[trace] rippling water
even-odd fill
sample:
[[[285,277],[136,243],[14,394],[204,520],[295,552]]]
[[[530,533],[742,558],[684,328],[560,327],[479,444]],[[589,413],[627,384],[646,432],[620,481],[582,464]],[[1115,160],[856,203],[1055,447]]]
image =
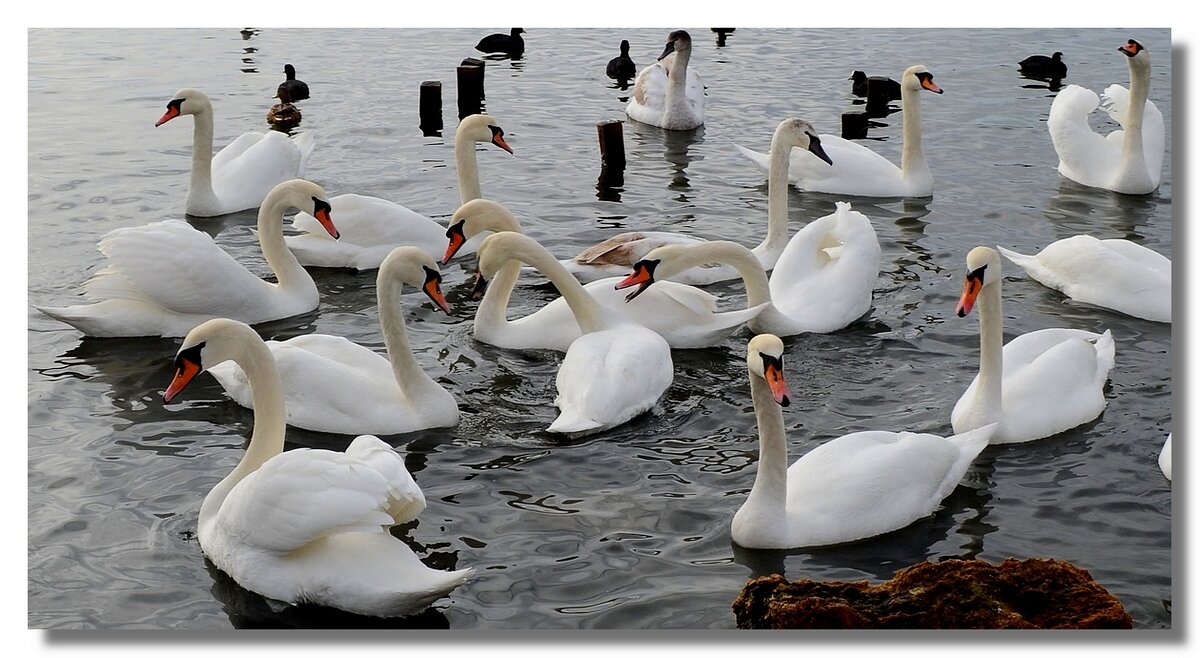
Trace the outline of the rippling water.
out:
[[[472,339],[468,264],[447,267],[445,287],[458,315],[436,314],[419,293],[407,299],[407,321],[419,362],[457,397],[463,412],[461,426],[391,437],[428,499],[428,509],[402,536],[427,563],[439,568],[475,566],[477,577],[416,618],[382,621],[307,606],[278,612],[206,563],[194,538],[200,500],[241,456],[253,419],[204,376],[170,409],[160,403],[178,341],[162,339],[89,339],[29,308],[29,626],[42,629],[402,626],[466,629],[533,628],[730,628],[730,604],[747,578],[780,570],[791,578],[886,580],[898,568],[926,559],[1051,556],[1078,563],[1121,599],[1140,629],[1171,627],[1171,488],[1157,468],[1157,454],[1172,425],[1171,327],[1068,301],[1005,263],[1006,337],[1052,325],[1114,332],[1118,351],[1101,418],[1038,443],[987,448],[939,512],[900,531],[843,547],[806,551],[749,551],[731,545],[728,524],[753,482],[758,443],[744,362],[745,333],[714,349],[675,352],[675,382],[654,412],[601,435],[569,440],[547,434],[558,354],[499,350]],[[721,48],[707,28],[694,28],[694,63],[707,85],[706,126],[692,134],[625,123],[628,165],[623,190],[600,190],[595,123],[623,117],[624,96],[602,73],[624,37],[639,68],[660,54],[668,30],[528,30],[524,59],[487,62],[486,109],[503,127],[516,155],[489,148],[478,153],[484,194],[510,206],[533,235],[561,256],[628,228],[664,228],[756,244],[766,218],[766,180],[731,144],[766,150],[778,120],[796,114],[835,134],[851,102],[849,72],[896,76],[909,64],[925,62],[946,94],[922,96],[925,145],[936,181],[932,201],[853,201],[874,223],[884,255],[871,313],[842,332],[787,339],[793,405],[785,410],[791,459],[842,433],[871,428],[950,433],[949,410],[977,370],[977,319],[953,317],[967,250],[978,244],[1003,244],[1028,253],[1069,234],[1127,238],[1172,256],[1171,67],[1168,30],[736,30]],[[55,30],[29,32],[29,302],[44,305],[76,303],[82,283],[103,264],[95,243],[110,229],[181,217],[190,164],[191,120],[152,127],[173,91],[193,85],[214,98],[218,147],[246,130],[260,130],[287,61],[312,88],[300,129],[318,137],[308,175],[332,194],[355,192],[389,198],[443,221],[457,205],[451,137],[456,123],[454,69],[487,30]],[[1117,46],[1133,36],[1154,54],[1151,96],[1168,121],[1166,167],[1159,191],[1140,198],[1082,188],[1059,177],[1045,121],[1054,92],[1044,83],[1020,78],[1015,63],[1029,54],[1064,51],[1071,83],[1096,89],[1129,79]],[[381,351],[373,276],[322,269],[314,274],[323,299],[316,312],[260,327],[266,337],[335,333]],[[268,274],[251,232],[254,211],[192,222],[255,271]],[[446,136],[423,137],[418,129],[418,87],[423,80],[444,81]],[[791,230],[832,211],[834,197],[790,191]],[[891,114],[870,132],[871,146],[898,162],[900,114]],[[288,429],[288,445],[343,449],[349,438]],[[526,313],[555,296],[544,286],[524,286],[512,312]],[[731,307],[743,302],[739,283],[714,286]],[[161,56],[183,47],[187,60]]]

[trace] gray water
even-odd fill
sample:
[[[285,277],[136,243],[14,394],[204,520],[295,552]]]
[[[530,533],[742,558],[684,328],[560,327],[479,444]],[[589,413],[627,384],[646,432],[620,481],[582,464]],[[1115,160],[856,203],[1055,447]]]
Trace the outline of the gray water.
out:
[[[250,130],[262,130],[285,62],[312,88],[300,129],[318,138],[308,175],[332,195],[354,192],[388,198],[443,222],[458,204],[453,157],[456,67],[488,30],[30,30],[29,34],[29,441],[29,627],[53,629],[404,626],[463,629],[558,628],[732,628],[730,604],[748,578],[782,570],[789,578],[881,581],[911,563],[948,558],[1054,557],[1075,562],[1121,599],[1139,629],[1171,627],[1171,486],[1157,468],[1157,454],[1172,425],[1172,327],[1073,302],[1005,265],[1005,338],[1054,325],[1114,333],[1118,351],[1101,418],[1056,436],[1028,444],[988,447],[935,515],[881,537],[822,550],[752,551],[732,546],[728,524],[752,485],[758,444],[744,361],[746,332],[712,349],[674,352],[675,381],[655,411],[603,434],[569,440],[548,434],[559,354],[501,350],[471,337],[470,257],[445,269],[444,287],[457,315],[437,314],[419,292],[405,300],[417,360],[460,401],[460,426],[385,438],[403,453],[429,507],[401,537],[435,568],[475,567],[474,579],[413,619],[375,620],[312,606],[276,611],[205,562],[194,536],[202,496],[239,460],[253,420],[204,375],[170,408],[160,402],[178,340],[90,339],[31,308],[81,302],[80,285],[104,264],[95,244],[109,230],[183,216],[192,141],[190,118],[152,127],[176,89],[195,86],[214,98],[217,147]],[[624,37],[639,68],[653,62],[671,28],[626,30],[528,30],[524,58],[487,61],[486,110],[503,127],[515,156],[489,146],[478,153],[483,192],[512,208],[532,235],[562,257],[624,229],[659,228],[756,244],[766,222],[766,180],[731,144],[765,150],[779,120],[803,116],[824,132],[839,133],[839,114],[858,109],[847,79],[853,69],[897,78],[910,63],[926,63],[945,95],[922,94],[925,146],[936,181],[932,200],[853,200],[874,224],[884,255],[870,313],[843,331],[786,339],[793,404],[785,410],[791,460],[840,434],[872,428],[950,433],[949,411],[978,368],[978,319],[953,316],[969,248],[997,243],[1028,253],[1075,233],[1132,240],[1172,256],[1171,66],[1169,30],[812,30],[739,28],[721,48],[708,28],[692,28],[695,66],[707,85],[706,125],[693,133],[671,133],[629,121],[624,126],[628,165],[622,190],[600,190],[596,122],[624,118],[624,93],[603,75]],[[1080,187],[1060,177],[1045,121],[1055,91],[1018,75],[1016,62],[1030,54],[1064,51],[1069,82],[1097,90],[1129,79],[1119,44],[1136,37],[1154,56],[1150,96],[1168,121],[1166,167],[1157,192],[1136,198]],[[259,327],[268,339],[317,332],[342,335],[382,352],[372,274],[316,270],[322,305],[313,313]],[[269,274],[250,231],[255,212],[191,221],[254,271]],[[418,87],[424,79],[444,82],[444,135],[425,137],[418,128]],[[832,211],[835,198],[791,190],[791,230]],[[895,112],[870,131],[870,146],[898,163],[901,114]],[[345,448],[350,438],[288,429],[289,447]],[[524,314],[555,297],[545,285],[519,287],[511,313]],[[740,282],[709,287],[731,308],[744,303]]]

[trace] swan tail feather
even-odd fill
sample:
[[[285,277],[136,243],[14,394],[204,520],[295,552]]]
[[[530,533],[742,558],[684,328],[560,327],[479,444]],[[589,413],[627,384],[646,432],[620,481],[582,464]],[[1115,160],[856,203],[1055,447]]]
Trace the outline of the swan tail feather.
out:
[[[748,149],[737,144],[734,144],[735,148],[744,156],[753,162],[765,173],[769,172],[769,154],[759,152]]]
[[[315,146],[315,137],[313,132],[303,132],[296,135],[292,138],[299,150],[300,156],[296,178],[304,178],[308,163]]]
[[[580,414],[577,410],[568,409],[562,411],[546,430],[550,432],[566,434],[578,434],[592,432],[603,429],[603,424],[593,419]]]
[[[1095,347],[1097,354],[1097,363],[1099,371],[1104,374],[1105,379],[1107,379],[1107,373],[1111,370],[1115,363],[1115,343],[1110,329],[1106,331],[1095,340]]]
[[[972,430],[947,437],[946,440],[956,445],[973,460],[989,443],[999,426],[999,422],[993,422]]]

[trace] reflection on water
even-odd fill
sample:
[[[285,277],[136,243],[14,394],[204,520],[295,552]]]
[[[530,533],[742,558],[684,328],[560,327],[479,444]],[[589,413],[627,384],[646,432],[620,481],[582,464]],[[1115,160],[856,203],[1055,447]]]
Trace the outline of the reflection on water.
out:
[[[1058,186],[1054,195],[1046,202],[1043,213],[1059,230],[1063,237],[1079,234],[1089,234],[1101,239],[1122,238],[1141,243],[1145,238],[1145,230],[1152,221],[1160,216],[1163,204],[1158,192],[1147,195],[1128,195],[1082,185],[1054,172],[1058,179]]]

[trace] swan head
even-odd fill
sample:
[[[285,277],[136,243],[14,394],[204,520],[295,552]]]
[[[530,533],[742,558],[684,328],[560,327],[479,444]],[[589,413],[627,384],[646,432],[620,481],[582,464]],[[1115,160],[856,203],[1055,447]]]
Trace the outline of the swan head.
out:
[[[760,377],[767,383],[773,397],[778,404],[787,407],[790,403],[790,392],[783,376],[784,371],[783,364],[784,344],[780,338],[771,334],[760,334],[751,339],[748,344],[747,353],[747,365],[751,375]]]
[[[172,379],[163,396],[164,404],[169,403],[199,374],[211,367],[228,360],[240,360],[247,352],[247,347],[257,344],[265,351],[265,346],[256,332],[246,324],[239,321],[223,318],[217,318],[203,322],[192,329],[186,336],[175,357]]]
[[[466,242],[475,236],[485,231],[501,232],[506,231],[522,232],[522,228],[514,215],[503,206],[495,201],[481,198],[469,201],[461,206],[453,213],[446,234],[448,245],[440,263],[445,266]]]
[[[277,184],[265,197],[260,212],[266,212],[269,207],[282,206],[286,208],[295,208],[310,213],[335,240],[341,237],[331,218],[332,209],[325,191],[318,184],[302,179],[293,179]]]
[[[998,281],[1001,275],[1001,265],[999,255],[995,250],[985,246],[977,246],[967,254],[967,270],[964,281],[963,291],[956,306],[956,315],[963,318],[971,311],[977,298],[984,287]]]
[[[203,93],[193,88],[184,88],[175,93],[168,102],[166,111],[155,124],[155,128],[179,116],[189,114],[194,115],[212,111],[211,100]]]
[[[521,233],[510,231],[493,233],[482,241],[477,251],[477,273],[472,292],[472,299],[477,300],[481,298],[486,289],[487,284],[508,261],[514,259],[527,263],[536,255],[553,258],[537,241]]]
[[[382,289],[386,284],[390,280],[421,289],[436,307],[448,315],[452,314],[452,309],[446,300],[441,288],[442,276],[438,267],[432,256],[420,248],[412,246],[400,246],[392,250],[381,264],[377,276],[377,289]]]
[[[634,264],[632,273],[627,276],[615,285],[616,290],[639,286],[626,296],[626,302],[631,301],[651,286],[658,280],[663,280],[690,267],[683,261],[692,245],[672,244],[655,248]]]
[[[911,66],[905,70],[902,79],[902,84],[909,89],[918,91],[924,89],[941,95],[944,91],[934,82],[932,73],[923,65],[918,64]]]
[[[491,143],[512,154],[513,150],[504,139],[504,131],[491,116],[476,113],[463,119],[456,130],[456,139],[464,138],[474,142]]]
[[[790,151],[791,147],[803,148],[830,165],[833,165],[833,161],[826,153],[814,127],[807,121],[796,116],[782,121],[777,127],[772,143],[772,150],[778,146]]]
[[[1129,58],[1128,62],[1131,67],[1137,66],[1143,68],[1148,68],[1150,64],[1148,50],[1137,41],[1133,39],[1129,39],[1124,45],[1118,48],[1118,51],[1124,54]]]
[[[669,34],[668,39],[663,52],[658,59],[660,61],[673,53],[680,52],[690,52],[691,46],[691,39],[689,34],[684,30],[675,30]]]

